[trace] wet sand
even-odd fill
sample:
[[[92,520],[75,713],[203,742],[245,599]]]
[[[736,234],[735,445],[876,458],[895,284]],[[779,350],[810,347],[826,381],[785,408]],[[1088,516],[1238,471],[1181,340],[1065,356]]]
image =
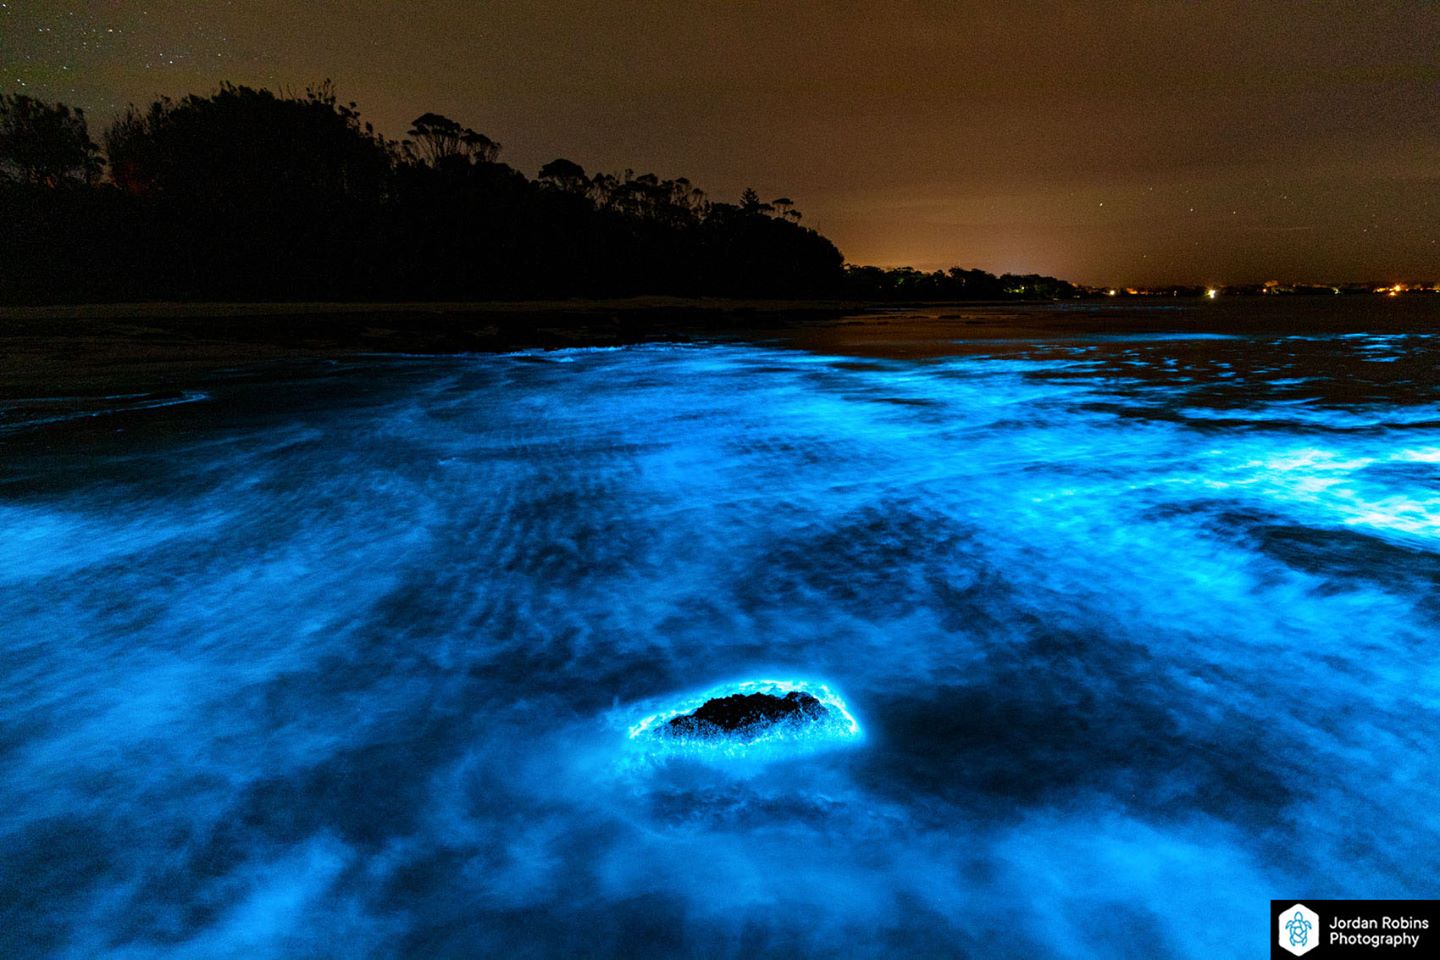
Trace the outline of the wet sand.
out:
[[[325,303],[245,304],[152,303],[0,308],[0,400],[180,390],[219,370],[265,361],[332,358],[371,353],[436,354],[613,345],[656,340],[681,339],[793,322],[797,318],[832,318],[864,309],[854,302],[715,301],[657,297],[618,300],[391,304]]]
[[[1294,318],[1305,297],[1278,303],[1255,298],[1216,303],[1186,300],[890,305],[845,301],[716,300],[654,297],[628,299],[466,303],[371,304],[347,303],[218,304],[162,303],[0,308],[0,401],[159,394],[187,389],[216,372],[268,361],[335,358],[365,354],[447,354],[615,345],[661,341],[732,340],[763,342],[833,355],[914,359],[1017,349],[1035,341],[1171,333],[1233,335],[1361,330],[1386,323],[1389,316],[1413,317],[1440,314],[1440,296],[1399,303],[1378,298],[1343,298],[1317,327],[1313,309],[1302,324]]]

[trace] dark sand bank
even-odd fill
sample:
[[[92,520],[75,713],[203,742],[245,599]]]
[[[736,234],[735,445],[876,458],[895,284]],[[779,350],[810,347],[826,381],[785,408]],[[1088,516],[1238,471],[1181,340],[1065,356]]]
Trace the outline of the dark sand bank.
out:
[[[1215,301],[1167,298],[1030,303],[922,304],[903,307],[881,306],[812,322],[800,320],[768,331],[781,344],[834,355],[903,359],[1002,353],[1030,349],[1035,343],[1108,342],[1151,339],[1203,340],[1234,337],[1318,336],[1434,329],[1440,321],[1440,297],[1387,298],[1383,297],[1238,297]]]
[[[612,345],[787,325],[804,318],[831,318],[852,314],[864,306],[852,302],[713,301],[672,298],[639,298],[620,300],[388,304],[328,303],[154,303],[0,308],[0,400],[78,395],[86,396],[181,389],[215,370],[270,360],[339,357],[363,353],[443,354]]]
[[[1432,302],[1398,303],[1370,297],[1328,302],[1319,321],[1312,302],[1283,303],[1249,299],[1215,303],[1192,301],[892,305],[845,301],[742,301],[653,297],[609,300],[387,304],[334,303],[232,304],[154,303],[0,308],[0,401],[161,393],[186,389],[216,371],[272,360],[318,359],[377,353],[442,354],[617,345],[668,340],[742,339],[830,354],[914,359],[977,352],[993,353],[1035,341],[1175,334],[1204,336],[1337,332],[1366,329],[1437,312]]]

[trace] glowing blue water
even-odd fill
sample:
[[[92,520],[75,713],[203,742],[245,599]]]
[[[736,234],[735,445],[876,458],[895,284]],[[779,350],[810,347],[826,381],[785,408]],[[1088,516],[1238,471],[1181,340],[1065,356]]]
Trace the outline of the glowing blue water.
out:
[[[9,956],[723,956],[802,955],[1155,956],[1250,956],[1263,948],[1270,897],[1429,897],[1440,865],[1437,622],[1440,569],[1440,423],[1434,336],[1074,341],[922,363],[846,360],[739,344],[522,356],[368,361],[211,384],[196,403],[91,418],[69,439],[52,426],[8,438],[0,515],[0,770],[0,953]],[[796,677],[840,691],[864,734],[839,747],[736,756],[637,755],[629,730],[721,682]]]

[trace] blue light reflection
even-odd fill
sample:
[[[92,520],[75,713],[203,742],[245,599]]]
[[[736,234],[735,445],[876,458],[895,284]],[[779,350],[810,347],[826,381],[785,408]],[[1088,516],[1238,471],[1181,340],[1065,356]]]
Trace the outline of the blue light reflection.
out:
[[[727,344],[464,358],[376,358],[206,384],[202,401],[84,418],[79,429],[8,430],[0,492],[0,765],[0,954],[8,956],[1065,956],[1248,957],[1263,949],[1269,897],[1430,897],[1440,867],[1440,666],[1440,427],[1434,327],[1359,337],[1138,338],[996,346],[991,354],[906,362]],[[833,725],[753,744],[684,744],[642,734],[712,695],[770,677],[774,690],[809,689],[837,708]]]

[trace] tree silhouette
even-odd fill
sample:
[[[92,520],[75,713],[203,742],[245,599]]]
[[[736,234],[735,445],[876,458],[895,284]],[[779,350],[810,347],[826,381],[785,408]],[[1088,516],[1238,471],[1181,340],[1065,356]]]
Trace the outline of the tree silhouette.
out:
[[[24,94],[0,95],[0,177],[34,185],[53,188],[68,183],[92,184],[102,169],[98,146],[91,140],[83,110],[60,104],[48,104]]]
[[[773,211],[773,207],[769,204],[763,202],[756,191],[752,187],[748,187],[741,193],[740,208],[745,214],[758,215],[769,213]]]
[[[587,192],[591,186],[583,167],[567,159],[557,158],[542,166],[538,173],[538,179],[544,185],[567,193],[578,194]]]
[[[795,207],[794,201],[787,197],[781,197],[770,201],[770,206],[783,218],[792,222],[797,222],[802,218],[802,214]]]
[[[327,81],[298,96],[227,84],[212,93],[131,106],[104,134],[110,179],[98,182],[99,157],[79,111],[18,96],[0,97],[0,299],[15,301],[107,299],[449,299],[657,294],[785,297],[842,295],[881,299],[1065,296],[1070,288],[1058,280],[953,269],[947,273],[845,267],[842,255],[826,237],[804,226],[789,196],[765,203],[752,187],[734,203],[713,202],[689,180],[633,171],[589,174],[577,162],[559,157],[543,166],[534,180],[498,160],[500,144],[438,113],[417,116],[403,144],[380,137]]]
[[[365,127],[354,107],[338,104],[328,84],[287,98],[242,86],[224,85],[213,95],[157,100],[144,109],[132,107],[108,130],[105,139],[115,185],[142,204],[138,224],[155,232],[145,242],[166,253],[178,296],[194,291],[220,297],[340,295],[350,284],[370,282],[357,248],[372,240],[379,228],[379,210],[389,197],[395,148]]]
[[[1063,299],[1078,296],[1079,292],[1072,284],[1055,278],[1037,275],[994,275],[983,270],[954,267],[946,271],[923,272],[910,267],[886,269],[864,266],[847,266],[845,273],[845,287],[850,295],[865,299],[896,300],[943,300],[1012,299],[1018,297],[1030,299]]]
[[[157,191],[209,204],[327,198],[349,195],[373,195],[382,190],[390,168],[393,147],[362,126],[354,106],[339,106],[326,86],[308,91],[303,98],[281,98],[267,91],[225,84],[211,97],[188,96],[178,102],[162,97],[143,111],[132,105],[106,133],[105,140],[116,184],[139,193]]]
[[[481,134],[438,113],[426,113],[414,120],[408,134],[411,139],[405,142],[406,149],[423,162],[436,166],[456,161],[494,163],[498,157],[502,145]]]

